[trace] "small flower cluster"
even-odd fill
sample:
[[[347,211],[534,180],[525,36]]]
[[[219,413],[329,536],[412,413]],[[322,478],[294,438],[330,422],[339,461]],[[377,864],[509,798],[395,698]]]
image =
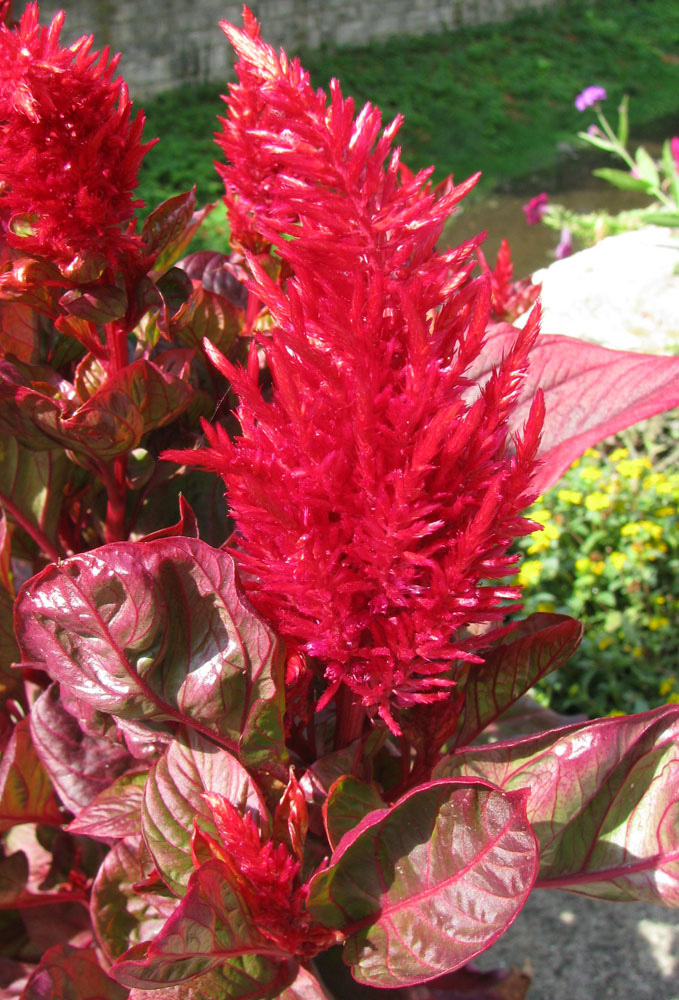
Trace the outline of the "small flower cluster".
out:
[[[612,127],[599,105],[607,98],[606,90],[599,86],[589,86],[575,97],[575,107],[581,113],[592,107],[598,120],[577,136],[589,145],[609,153],[624,163],[626,170],[603,168],[594,171],[595,175],[624,190],[634,190],[646,194],[650,200],[649,207],[620,212],[615,216],[603,211],[576,212],[557,204],[550,204],[544,192],[533,197],[523,207],[527,224],[532,225],[541,222],[560,232],[559,242],[554,252],[557,260],[572,254],[574,240],[583,246],[591,246],[608,236],[639,228],[645,224],[676,226],[679,221],[679,137],[675,136],[665,141],[660,159],[656,162],[643,147],[639,147],[633,156],[627,148],[629,131],[628,98],[624,97],[619,107],[617,131]]]
[[[560,485],[541,497],[529,514],[542,528],[518,544],[529,558],[522,564],[519,576],[528,610],[564,612],[584,618],[587,626],[586,636],[573,668],[567,668],[545,687],[554,704],[566,710],[617,711],[660,703],[675,690],[669,672],[679,651],[675,637],[679,618],[679,604],[674,577],[679,568],[679,474],[652,470],[648,456],[631,455],[627,447],[618,447],[606,454],[594,448],[573,464]]]

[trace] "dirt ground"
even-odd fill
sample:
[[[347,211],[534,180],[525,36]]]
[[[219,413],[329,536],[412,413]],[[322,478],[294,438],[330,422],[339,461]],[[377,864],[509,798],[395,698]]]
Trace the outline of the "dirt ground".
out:
[[[485,969],[503,965],[520,968],[527,958],[532,965],[533,981],[527,1000],[679,1000],[679,911],[638,903],[625,904],[595,901],[561,891],[535,891],[517,920],[495,946],[477,959],[475,964]]]

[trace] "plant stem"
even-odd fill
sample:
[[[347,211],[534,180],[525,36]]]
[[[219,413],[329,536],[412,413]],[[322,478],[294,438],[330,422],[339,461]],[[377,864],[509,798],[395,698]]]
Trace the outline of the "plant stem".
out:
[[[335,700],[336,714],[335,749],[340,749],[360,738],[363,730],[365,719],[365,711],[362,704],[346,685],[342,685]]]
[[[105,535],[107,542],[126,540],[127,535],[125,521],[125,514],[127,491],[126,481],[127,465],[127,454],[115,458],[112,464],[112,476],[102,477],[108,492]],[[128,363],[127,328],[123,321],[106,324],[106,333],[108,352],[108,369],[110,375],[114,375],[124,369]]]
[[[125,513],[126,487],[125,483],[127,462],[127,457],[123,455],[115,459],[113,463],[113,477],[107,477],[108,497],[106,513],[106,541],[109,542],[125,540],[127,536],[125,522]]]

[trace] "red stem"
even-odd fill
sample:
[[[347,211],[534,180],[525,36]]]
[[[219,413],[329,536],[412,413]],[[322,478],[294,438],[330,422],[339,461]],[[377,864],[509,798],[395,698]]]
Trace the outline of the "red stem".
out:
[[[125,521],[126,495],[126,482],[127,456],[123,455],[115,459],[112,467],[113,473],[112,477],[107,477],[108,497],[106,513],[106,542],[126,540],[127,536]]]
[[[341,749],[361,737],[365,721],[365,711],[361,702],[357,699],[346,685],[342,685],[335,699],[336,713],[335,749]]]
[[[127,492],[126,478],[127,468],[127,455],[121,455],[112,462],[112,475],[102,475],[108,494],[105,535],[107,542],[121,541],[127,538],[125,519]],[[128,362],[127,327],[122,322],[107,324],[106,330],[108,353],[108,372],[113,375],[125,368]]]

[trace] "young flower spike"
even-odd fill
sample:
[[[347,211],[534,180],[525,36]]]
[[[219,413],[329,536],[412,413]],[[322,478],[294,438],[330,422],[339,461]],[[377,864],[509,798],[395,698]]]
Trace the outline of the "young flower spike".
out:
[[[57,14],[49,27],[40,27],[38,4],[30,3],[15,30],[0,23],[0,219],[5,243],[27,256],[46,258],[68,276],[82,260],[101,259],[102,264],[125,269],[124,259],[130,254],[133,260],[144,251],[140,239],[127,230],[136,210],[142,203],[133,199],[140,162],[152,143],[142,144],[143,114],[131,119],[131,103],[123,80],[112,80],[119,58],[108,59],[108,50],[92,52],[92,36],[84,36],[69,47],[61,47],[59,38],[64,19],[63,11]]]
[[[479,388],[464,374],[478,357],[491,312],[488,277],[472,280],[478,239],[441,254],[434,250],[445,220],[476,179],[432,190],[429,170],[411,175],[392,146],[399,119],[381,131],[380,111],[368,105],[358,114],[333,80],[330,99],[312,88],[305,70],[260,40],[257,24],[246,9],[244,30],[222,25],[240,58],[219,142],[228,158],[221,171],[238,238],[244,247],[269,241],[294,275],[280,288],[251,256],[252,289],[271,311],[272,335],[260,338],[274,383],[270,402],[260,393],[255,346],[246,372],[215,356],[240,399],[241,436],[232,442],[223,428],[205,426],[209,448],[166,455],[212,468],[223,476],[237,531],[234,548],[251,602],[292,645],[313,659],[326,683],[319,707],[338,694],[354,719],[377,714],[397,733],[399,710],[449,697],[459,661],[480,661],[476,651],[489,641],[488,624],[500,621],[519,592],[504,582],[515,561],[506,553],[514,538],[532,530],[520,513],[532,499],[530,483],[542,420],[541,396],[528,417],[523,437],[509,441],[506,421],[515,404],[537,327],[536,314],[500,365]]]

